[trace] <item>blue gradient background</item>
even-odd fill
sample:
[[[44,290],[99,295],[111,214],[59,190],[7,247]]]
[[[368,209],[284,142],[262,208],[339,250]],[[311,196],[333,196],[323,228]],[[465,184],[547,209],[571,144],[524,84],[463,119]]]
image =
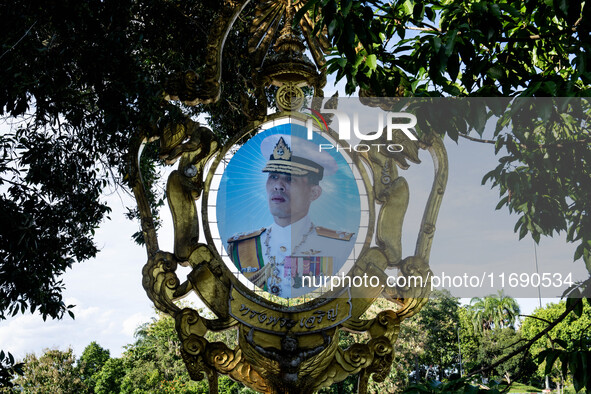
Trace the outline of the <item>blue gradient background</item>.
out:
[[[269,212],[265,187],[268,174],[261,171],[268,159],[263,156],[260,150],[261,142],[268,136],[274,134],[289,134],[306,139],[307,131],[305,127],[295,124],[284,124],[262,131],[242,146],[229,162],[222,176],[216,202],[218,227],[223,244],[237,232],[249,232],[273,224],[273,218]],[[343,156],[334,149],[326,151],[337,161],[338,171],[333,175],[324,177],[320,183],[323,191],[321,197],[311,204],[309,215],[315,225],[353,233],[357,236],[360,220],[360,196],[353,173]],[[329,144],[330,142],[315,132],[312,141],[316,144]]]

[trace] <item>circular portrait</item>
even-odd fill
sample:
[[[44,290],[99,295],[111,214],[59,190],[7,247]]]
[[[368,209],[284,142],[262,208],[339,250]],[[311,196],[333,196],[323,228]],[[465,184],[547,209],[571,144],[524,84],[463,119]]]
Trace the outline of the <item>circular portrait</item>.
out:
[[[218,229],[225,248],[236,269],[258,287],[274,295],[286,298],[298,298],[325,285],[327,278],[337,274],[348,260],[355,245],[361,217],[359,190],[351,168],[337,148],[318,133],[309,133],[306,127],[292,122],[271,127],[254,136],[234,154],[223,173],[216,200]]]

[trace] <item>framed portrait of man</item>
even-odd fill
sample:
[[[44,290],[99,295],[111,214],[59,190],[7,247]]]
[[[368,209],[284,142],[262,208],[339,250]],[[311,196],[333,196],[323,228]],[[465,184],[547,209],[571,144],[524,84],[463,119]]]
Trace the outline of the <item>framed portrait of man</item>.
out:
[[[288,122],[264,129],[241,146],[229,161],[222,175],[216,201],[217,224],[221,239],[234,271],[246,278],[260,289],[282,298],[297,298],[320,288],[325,278],[338,274],[355,257],[353,252],[359,230],[361,215],[359,190],[352,168],[340,151],[325,148],[333,145],[319,133],[311,133],[304,125]]]

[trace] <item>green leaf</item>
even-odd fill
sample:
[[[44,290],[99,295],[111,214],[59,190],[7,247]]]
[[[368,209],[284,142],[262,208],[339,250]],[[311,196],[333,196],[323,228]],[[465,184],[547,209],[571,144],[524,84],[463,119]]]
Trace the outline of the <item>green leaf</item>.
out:
[[[578,304],[575,307],[573,311],[575,314],[576,315],[580,318],[583,312],[583,305],[584,307],[582,300],[579,300]]]
[[[553,340],[556,343],[566,350],[568,348],[568,344],[563,340],[559,338],[557,338]]]
[[[500,209],[504,206],[508,204],[508,196],[505,196],[505,197],[501,199],[497,205],[496,204],[495,210],[499,210]]]
[[[588,371],[591,366],[591,351],[581,351],[580,354],[580,358],[581,370],[584,371]],[[583,374],[582,382],[583,386],[587,388],[587,391],[591,385],[591,378],[590,374],[586,373]]]
[[[563,18],[566,18],[568,13],[568,6],[569,0],[553,0],[553,6],[555,11],[557,15]]]
[[[377,58],[375,54],[371,54],[366,57],[366,61],[365,62],[366,64],[372,71],[376,69],[377,63]]]
[[[410,0],[406,0],[403,4],[403,10],[405,14],[409,16],[413,14],[414,7],[413,6],[413,2]]]
[[[421,2],[419,2],[415,4],[413,8],[413,18],[416,20],[421,21],[424,17],[425,9],[425,5]]]
[[[550,375],[552,369],[554,364],[560,353],[560,351],[548,349],[551,350],[547,353],[545,358],[546,364],[544,372],[546,375]],[[540,358],[540,362],[544,361]]]
[[[566,301],[566,308],[568,309],[572,307],[577,301],[578,303],[578,298],[569,297]]]
[[[573,377],[573,384],[576,392],[580,391],[584,386],[583,375],[587,373],[587,371],[583,370],[581,361],[580,352],[570,352],[568,362],[569,360],[569,369]]]
[[[349,10],[350,11],[353,4],[353,0],[342,0],[341,5],[342,14],[345,18],[349,14]]]
[[[561,362],[561,371],[563,375],[563,376],[567,376],[568,368],[569,362],[568,364],[569,353],[567,352],[561,352],[559,358]]]
[[[576,261],[582,257],[585,246],[584,244],[579,244],[575,251],[573,259],[573,261]]]
[[[433,52],[435,53],[439,52],[439,51],[441,47],[441,38],[439,37],[433,37],[431,40]]]
[[[501,78],[504,77],[505,73],[503,67],[495,65],[488,70],[487,74],[492,78],[496,80]]]
[[[447,71],[450,77],[450,81],[454,81],[458,78],[460,64],[459,60],[459,56],[457,54],[453,54],[448,58],[447,65]]]
[[[336,18],[333,18],[329,24],[327,28],[328,30],[328,34],[331,36],[333,36],[338,27],[338,23]]]
[[[457,34],[457,30],[453,30],[449,32],[448,33],[446,38],[445,53],[446,56],[450,56],[453,52],[454,47],[455,45],[455,41]]]

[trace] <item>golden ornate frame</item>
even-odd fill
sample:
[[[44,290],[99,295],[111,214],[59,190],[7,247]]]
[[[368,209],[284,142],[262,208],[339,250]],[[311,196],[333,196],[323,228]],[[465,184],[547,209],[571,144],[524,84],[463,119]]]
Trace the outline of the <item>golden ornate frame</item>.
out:
[[[369,223],[365,246],[347,276],[379,276],[385,285],[387,268],[398,268],[399,275],[423,277],[425,286],[358,288],[340,289],[300,305],[284,306],[256,294],[243,285],[226,266],[215,247],[209,227],[207,201],[215,170],[230,148],[263,123],[286,116],[305,121],[305,116],[289,105],[282,105],[283,110],[273,115],[260,116],[247,132],[222,145],[210,130],[187,118],[184,122],[166,125],[159,130],[162,157],[170,163],[180,158],[178,168],[169,175],[166,191],[174,225],[174,251],[170,252],[160,250],[150,207],[140,172],[139,157],[145,136],[133,141],[130,180],[138,206],[149,259],[143,269],[143,286],[156,307],[174,318],[181,343],[181,353],[192,379],[207,377],[211,393],[217,393],[217,374],[225,374],[262,393],[309,393],[359,373],[358,392],[365,393],[370,374],[378,381],[383,380],[391,368],[393,349],[402,320],[416,314],[426,302],[430,289],[429,255],[437,216],[448,176],[447,157],[442,141],[438,136],[426,133],[419,142],[400,137],[394,141],[375,141],[379,143],[398,143],[405,147],[402,152],[392,153],[385,151],[351,152],[350,157],[362,179],[368,197]],[[220,95],[221,68],[223,44],[233,22],[249,1],[224,1],[209,40],[209,56],[200,79],[193,71],[174,75],[166,85],[167,99],[178,99],[192,105],[216,101]],[[398,170],[408,168],[407,160],[418,162],[419,149],[430,151],[435,167],[434,182],[426,205],[414,254],[404,259],[401,243],[403,221],[409,199],[409,186]],[[291,74],[278,72],[285,64],[271,67],[277,75],[263,83],[297,88],[301,77],[319,93],[324,83],[323,74],[314,75],[303,65]],[[254,28],[270,28],[263,23],[270,11],[294,16],[292,0],[278,1],[261,1]],[[210,320],[191,308],[182,308],[174,302],[194,291],[216,316]],[[207,341],[204,337],[208,331],[222,331],[233,327],[238,329],[238,345],[232,350],[227,344]],[[339,329],[368,334],[368,343],[357,343],[344,350],[337,345]],[[396,309],[382,311],[375,318],[365,319],[363,315],[378,296],[386,296]],[[309,43],[324,41],[309,37],[311,21],[306,16],[302,30]],[[183,282],[177,275],[178,265],[191,267],[191,271]],[[321,52],[316,47],[312,52],[318,64]],[[200,215],[196,203],[200,198],[203,202]],[[328,130],[330,137],[337,142],[336,132]],[[282,45],[293,46],[297,44],[286,39]],[[199,222],[206,239],[200,240]],[[281,37],[293,37],[290,30]],[[300,8],[305,0],[295,3]],[[261,42],[270,46],[265,37]]]
[[[150,258],[143,270],[143,285],[156,307],[174,317],[182,345],[182,353],[193,379],[200,379],[204,372],[209,378],[211,390],[215,392],[217,372],[226,374],[261,392],[301,391],[309,392],[342,380],[352,374],[361,373],[359,392],[363,392],[370,374],[374,372],[376,381],[386,376],[391,365],[393,345],[397,338],[400,322],[418,312],[428,297],[429,286],[418,288],[351,288],[345,297],[336,293],[292,307],[278,305],[248,290],[225,265],[213,244],[207,213],[207,200],[210,184],[217,165],[240,137],[221,147],[213,139],[200,137],[205,142],[194,150],[183,153],[177,169],[168,178],[167,193],[174,224],[174,253],[160,251],[150,235],[153,227],[144,228]],[[428,285],[429,271],[428,258],[435,226],[435,221],[447,178],[447,163],[444,147],[439,137],[431,136],[418,142],[400,141],[411,154],[420,148],[428,150],[432,155],[435,165],[435,180],[425,211],[414,255],[403,259],[401,247],[402,224],[409,197],[407,181],[397,173],[402,157],[382,152],[352,153],[351,157],[360,173],[368,193],[370,212],[369,227],[364,249],[348,276],[376,275],[385,279],[386,268],[397,267],[402,275],[423,277]],[[234,326],[238,327],[240,345],[233,350],[221,343],[209,343],[204,337],[207,331],[220,331]],[[208,320],[193,309],[177,307],[174,301],[185,296],[194,290],[217,318]],[[338,329],[369,333],[371,340],[366,344],[357,344],[346,350],[338,348]],[[361,316],[381,293],[398,304],[396,310],[383,311],[375,319],[365,320]],[[199,217],[195,201],[202,198],[201,221],[205,235],[205,243],[199,243]],[[192,271],[182,283],[176,273],[178,264],[191,266]],[[319,314],[326,317],[315,323],[312,330],[300,323]],[[146,199],[141,181],[133,188],[139,202]],[[306,120],[301,113],[289,112],[278,114],[267,119],[289,116]],[[139,206],[145,223],[149,223],[149,212]],[[211,159],[212,165],[204,180],[204,170]],[[293,349],[283,342],[291,337]],[[284,366],[281,360],[287,356],[291,362]],[[349,311],[344,315],[335,315],[335,311]],[[377,246],[370,247],[370,239],[374,239]]]

